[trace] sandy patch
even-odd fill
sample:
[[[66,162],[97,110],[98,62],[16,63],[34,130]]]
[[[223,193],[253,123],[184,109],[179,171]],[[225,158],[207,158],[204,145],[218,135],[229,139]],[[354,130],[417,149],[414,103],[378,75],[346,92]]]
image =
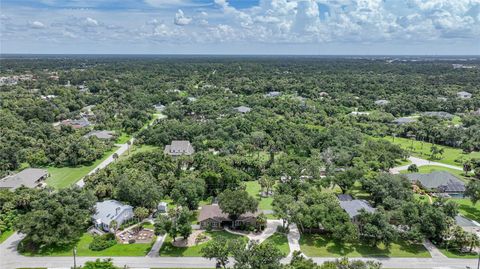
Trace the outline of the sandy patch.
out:
[[[205,234],[203,230],[196,230],[192,232],[192,234],[186,239],[185,239],[181,237],[176,238],[175,242],[172,242],[172,245],[176,247],[189,247],[204,243],[210,240],[211,238]]]

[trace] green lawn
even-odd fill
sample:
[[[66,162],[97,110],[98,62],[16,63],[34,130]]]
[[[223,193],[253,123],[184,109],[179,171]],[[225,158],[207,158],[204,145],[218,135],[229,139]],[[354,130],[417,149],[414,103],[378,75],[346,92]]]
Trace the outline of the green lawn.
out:
[[[77,248],[77,256],[107,256],[111,257],[116,256],[145,256],[149,251],[151,247],[155,240],[155,237],[151,243],[147,243],[141,244],[137,243],[133,244],[117,244],[111,247],[101,251],[93,251],[88,248],[89,244],[93,241],[93,236],[87,233],[85,233],[80,239],[78,243],[76,244]],[[30,256],[72,256],[73,245],[70,247],[61,248],[55,247],[53,248],[43,249],[37,253],[34,254],[30,253],[22,253],[23,255]]]
[[[418,173],[428,174],[429,173],[436,171],[446,171],[456,176],[463,181],[467,182],[468,181],[467,177],[464,176],[464,172],[460,170],[453,169],[445,167],[432,165],[425,165],[427,166],[422,166],[418,167],[419,171]],[[404,174],[411,173],[407,170],[403,170],[399,172],[402,174]]]
[[[48,167],[47,169],[50,175],[46,181],[47,185],[59,189],[66,188],[78,181],[86,175],[105,159],[116,151],[119,147],[114,147],[109,151],[105,152],[103,156],[90,165],[86,166],[70,167],[60,167],[62,168],[54,167]]]
[[[302,235],[300,240],[301,250],[304,254],[310,257],[390,257],[430,257],[429,252],[421,245],[415,245],[404,242],[398,242],[391,244],[390,248],[386,249],[383,245],[376,247],[367,246],[360,243],[342,243],[321,235]]]
[[[252,196],[256,198],[259,202],[259,209],[262,210],[272,210],[272,206],[273,198],[272,196],[268,197],[260,197],[260,192],[261,188],[258,182],[259,181],[247,181],[249,182],[245,182],[246,187],[246,191]]]
[[[122,132],[120,136],[116,139],[115,143],[118,144],[123,144],[130,140],[132,137],[132,136],[127,134],[123,132]]]
[[[430,159],[430,154],[431,143],[424,142],[403,138],[398,138],[398,137],[394,139],[390,136],[386,136],[384,139],[401,146],[402,148],[410,151],[410,147],[411,147],[413,143],[413,150],[412,155],[421,158]],[[457,166],[462,167],[462,162],[456,162],[456,160],[464,159],[467,160],[473,158],[480,158],[480,152],[473,152],[468,154],[464,154],[461,149],[444,146],[436,145],[440,148],[444,148],[444,153],[442,157],[438,160],[432,160],[438,162]]]
[[[358,181],[357,180],[354,184],[354,186],[347,192],[350,194],[354,197],[358,199],[362,199],[367,200],[370,198],[370,194],[369,194],[363,190],[362,189],[362,184]],[[338,192],[341,193],[341,192],[342,191]]]
[[[451,199],[454,201],[459,205],[459,213],[466,217],[467,218],[480,222],[480,201],[479,203],[478,201],[476,205],[473,205],[469,198],[465,198],[461,199]]]
[[[160,151],[164,152],[163,151],[160,147],[148,145],[142,145],[134,145],[130,146],[130,150],[127,150],[124,154],[119,157],[119,160],[121,160],[129,157],[136,154],[145,152]]]
[[[7,238],[11,236],[14,232],[13,230],[9,229],[10,230],[5,230],[4,232],[0,234],[0,243],[4,242]]]
[[[197,245],[189,247],[176,247],[172,245],[172,239],[168,234],[159,252],[160,256],[173,257],[200,257],[202,256],[200,252],[202,247],[208,242]],[[229,233],[225,231],[214,231],[210,232],[204,232],[212,238],[223,237],[229,240],[240,238],[244,238],[246,244],[247,238],[242,236]]]
[[[287,236],[284,234],[278,233],[274,233],[274,234],[266,239],[262,244],[266,242],[268,242],[273,243],[286,257],[290,252],[290,248],[289,248]]]
[[[457,251],[453,250],[447,250],[443,248],[438,248],[443,254],[449,258],[469,258],[474,259],[479,257],[479,255],[477,254],[469,254],[461,253]]]

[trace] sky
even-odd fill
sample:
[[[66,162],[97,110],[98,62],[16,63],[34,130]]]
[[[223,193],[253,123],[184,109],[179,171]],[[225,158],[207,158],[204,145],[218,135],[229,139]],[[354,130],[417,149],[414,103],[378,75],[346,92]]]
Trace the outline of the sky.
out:
[[[305,55],[480,55],[480,0],[0,0],[0,53],[67,54],[274,54]]]

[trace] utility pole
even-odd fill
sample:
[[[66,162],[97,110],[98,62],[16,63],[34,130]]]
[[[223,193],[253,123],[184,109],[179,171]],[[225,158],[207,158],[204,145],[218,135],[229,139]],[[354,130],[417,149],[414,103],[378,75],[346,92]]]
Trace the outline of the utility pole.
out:
[[[74,267],[72,268],[76,269],[76,254],[77,252],[76,245],[73,249],[74,264]]]

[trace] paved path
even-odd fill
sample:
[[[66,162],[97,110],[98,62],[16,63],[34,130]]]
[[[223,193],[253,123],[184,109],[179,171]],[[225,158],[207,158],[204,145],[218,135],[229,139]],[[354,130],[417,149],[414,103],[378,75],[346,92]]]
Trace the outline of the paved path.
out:
[[[125,144],[122,144],[116,145],[120,147],[106,159],[103,161],[87,174],[87,175],[91,175],[95,173],[99,170],[104,168],[116,160],[112,157],[115,153],[119,156],[126,152],[129,146],[126,142]],[[83,178],[77,182],[76,185],[80,187],[83,187],[85,183],[84,182]],[[133,137],[130,141],[132,146],[135,139]]]
[[[259,242],[257,243],[261,243],[276,232],[278,226],[281,226],[282,221],[278,220],[267,220],[267,226],[263,232],[259,234],[257,234],[251,233],[247,234],[229,229],[230,228],[226,228],[224,229],[230,233],[245,236],[251,241],[255,240]]]
[[[294,251],[300,251],[300,246],[299,242],[300,238],[300,233],[296,224],[290,224],[289,228],[289,232],[287,236],[289,246],[290,250],[288,257],[291,257]]]
[[[150,251],[147,255],[147,257],[158,257],[159,255],[159,251],[166,237],[166,234],[162,235],[158,235],[156,240]]]
[[[425,240],[423,243],[424,247],[428,250],[432,258],[437,259],[442,259],[447,258],[437,247],[428,240]]]
[[[416,164],[418,167],[428,165],[439,166],[457,170],[462,171],[463,171],[463,168],[461,167],[445,164],[437,162],[434,162],[427,160],[415,157],[409,157],[408,159],[410,160],[412,164]],[[394,174],[398,174],[403,170],[407,170],[408,168],[411,164],[407,165],[397,167],[390,169],[390,173]]]

